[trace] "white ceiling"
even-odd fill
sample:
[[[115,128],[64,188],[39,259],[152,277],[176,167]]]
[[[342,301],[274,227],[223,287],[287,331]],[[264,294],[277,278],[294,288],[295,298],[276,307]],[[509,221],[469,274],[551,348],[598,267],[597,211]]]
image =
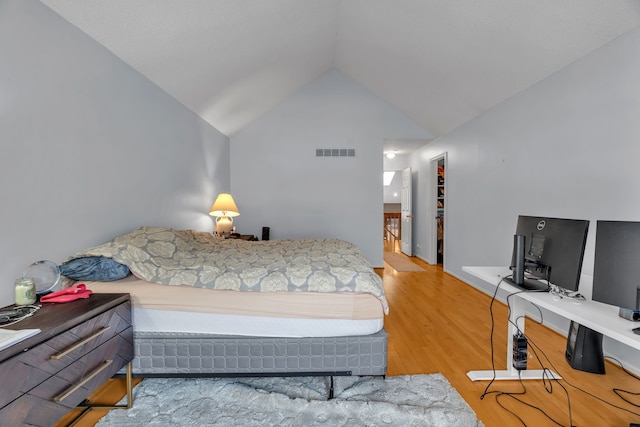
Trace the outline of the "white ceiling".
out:
[[[298,89],[333,67],[355,80],[436,135],[442,135],[640,24],[640,0],[40,0],[85,32],[226,135],[230,136],[269,110]]]

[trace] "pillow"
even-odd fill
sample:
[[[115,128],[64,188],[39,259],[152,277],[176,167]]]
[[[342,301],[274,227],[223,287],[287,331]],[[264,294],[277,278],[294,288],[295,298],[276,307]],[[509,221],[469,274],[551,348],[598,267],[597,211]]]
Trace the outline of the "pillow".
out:
[[[59,267],[61,275],[77,280],[96,281],[112,281],[124,278],[130,274],[129,268],[125,265],[119,263],[110,258],[99,256],[90,256],[88,257],[77,258],[64,263]]]

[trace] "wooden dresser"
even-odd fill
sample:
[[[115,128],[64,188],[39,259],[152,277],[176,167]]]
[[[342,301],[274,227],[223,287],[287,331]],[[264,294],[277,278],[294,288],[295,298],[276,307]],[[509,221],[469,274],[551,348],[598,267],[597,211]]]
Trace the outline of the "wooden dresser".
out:
[[[131,310],[129,294],[92,294],[90,298],[62,304],[44,303],[41,309],[32,316],[5,329],[40,329],[41,332],[0,352],[0,426],[51,426],[67,412],[83,402],[88,395],[133,359],[133,333],[131,325]]]

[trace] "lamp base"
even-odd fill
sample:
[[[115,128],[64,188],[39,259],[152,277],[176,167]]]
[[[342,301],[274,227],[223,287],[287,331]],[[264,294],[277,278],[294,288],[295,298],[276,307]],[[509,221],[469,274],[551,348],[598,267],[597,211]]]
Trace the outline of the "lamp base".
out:
[[[231,217],[227,217],[223,216],[224,217],[217,217],[216,222],[216,230],[218,233],[218,235],[227,235],[227,236],[232,233],[231,232],[233,227],[233,221]]]

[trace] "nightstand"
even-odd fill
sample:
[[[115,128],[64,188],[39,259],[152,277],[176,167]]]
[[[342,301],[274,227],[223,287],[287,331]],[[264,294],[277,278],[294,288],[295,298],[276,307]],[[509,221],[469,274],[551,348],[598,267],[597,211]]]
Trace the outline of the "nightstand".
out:
[[[10,329],[40,329],[41,332],[0,352],[0,426],[51,426],[66,413],[80,404],[88,410],[90,406],[85,403],[86,397],[122,368],[127,365],[127,381],[128,405],[118,407],[131,407],[131,375],[130,362],[133,357],[133,332],[131,324],[131,308],[129,294],[92,294],[89,298],[62,304],[43,303],[41,309],[32,316],[5,328]]]
[[[232,234],[227,238],[232,239],[237,239],[249,241],[258,241],[258,238],[254,235],[246,235],[236,234]]]

